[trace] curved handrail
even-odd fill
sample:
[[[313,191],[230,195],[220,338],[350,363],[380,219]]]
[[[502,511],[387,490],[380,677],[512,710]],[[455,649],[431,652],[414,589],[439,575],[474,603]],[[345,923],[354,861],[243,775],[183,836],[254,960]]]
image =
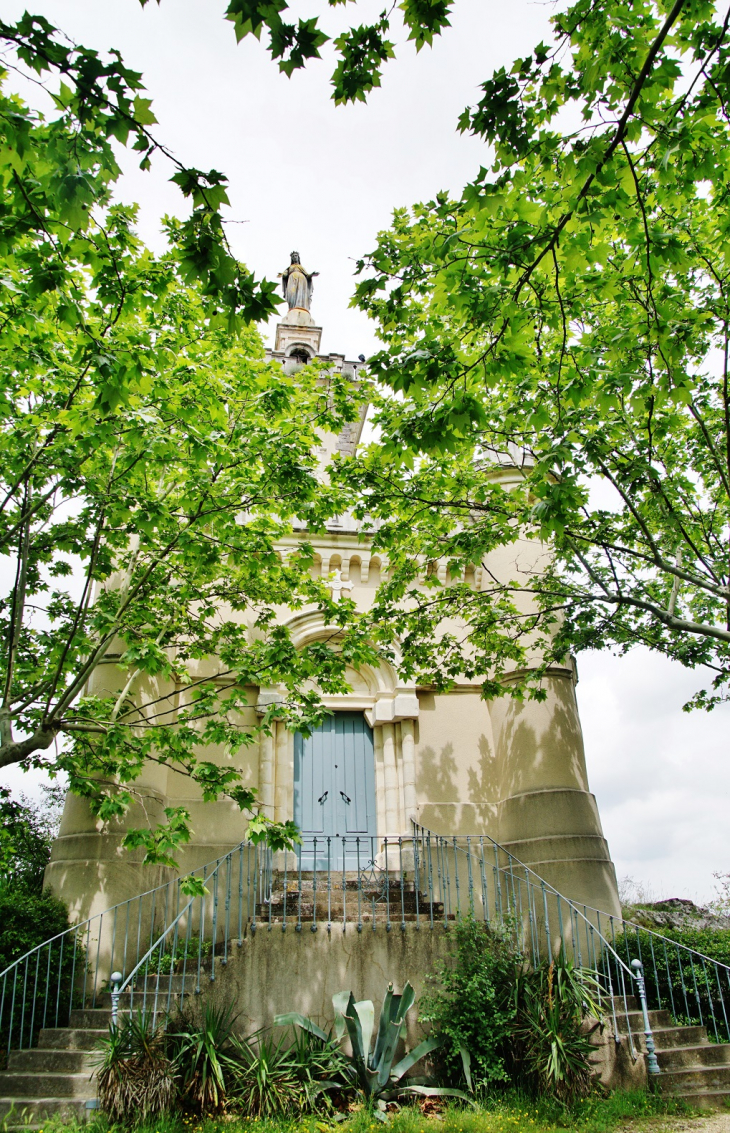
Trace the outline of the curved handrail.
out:
[[[654,999],[656,1008],[667,1009],[675,1019],[696,1022],[713,1028],[715,1041],[730,1041],[730,1004],[726,1003],[730,988],[730,966],[668,936],[565,896],[527,865],[489,836],[444,836],[413,823],[415,838],[425,838],[447,847],[457,856],[472,856],[483,865],[485,860],[495,875],[495,893],[499,892],[500,876],[505,887],[526,886],[529,892],[543,894],[547,944],[550,949],[550,926],[546,897],[554,900],[558,917],[562,906],[576,919],[571,934],[574,954],[578,934],[578,959],[580,955],[578,928],[582,924],[587,939],[600,941],[599,956],[594,955],[593,966],[597,973],[599,957],[611,995],[614,1024],[616,1019],[611,982],[612,970],[621,977],[627,1028],[632,1046],[631,1023],[625,989],[625,976],[629,975],[641,1004],[650,1072],[658,1072],[649,1016],[649,998]],[[485,849],[494,850],[496,864],[490,865]],[[649,938],[648,946],[640,933],[646,933]],[[620,936],[617,942],[615,929],[619,926]],[[470,887],[472,865],[468,867]],[[535,911],[531,906],[529,915],[533,918]],[[513,911],[517,908],[512,894]]]
[[[80,932],[93,922],[101,917],[110,915],[120,908],[124,908],[133,902],[141,900],[168,887],[170,880],[152,889],[109,907],[99,913],[94,914],[83,921],[69,927],[61,932],[37,945],[11,963],[7,968],[0,972],[0,979],[6,976],[16,965],[21,963],[39,950],[52,944],[71,933]]]
[[[134,983],[139,972],[143,967],[149,968],[149,962],[156,950],[165,942],[171,931],[175,930],[175,936],[182,919],[191,911],[196,896],[193,896],[183,910],[179,912],[173,922],[165,928],[163,932],[125,979],[122,973],[112,973],[110,978],[112,1026],[116,1026],[118,1019],[118,1006],[120,998],[129,987],[131,992],[130,1000],[131,1009]],[[155,1003],[153,1011],[153,1027],[156,1017],[159,988],[160,968],[158,964],[155,998]],[[143,1013],[146,1007],[147,990],[146,985],[143,997]],[[168,1011],[171,997],[171,978],[168,989]],[[120,979],[124,980],[120,986]]]
[[[726,964],[720,960],[709,957],[695,949],[662,933],[648,927],[622,917],[621,923],[641,932],[647,933],[657,939],[664,941],[669,940],[675,946],[683,951],[691,954],[702,960],[710,960],[719,967],[723,968],[730,977],[730,965]]]
[[[650,1073],[658,1075],[659,1069],[655,1056],[653,1039],[644,992],[641,969],[632,969],[618,953],[600,929],[600,923],[594,924],[575,902],[561,894],[558,890],[489,835],[471,836],[461,836],[466,845],[461,844],[458,836],[440,835],[413,821],[415,842],[425,836],[426,840],[434,839],[466,857],[478,848],[483,852],[485,842],[498,853],[507,856],[509,868],[498,864],[499,858],[495,858],[496,864],[489,867],[520,885],[526,885],[540,894],[543,901],[546,942],[548,954],[552,955],[550,923],[547,905],[547,895],[556,899],[559,918],[561,900],[583,922],[587,936],[597,933],[602,946],[601,955],[605,958],[605,950],[611,954],[620,976],[620,992],[632,1058],[637,1058],[633,1037],[626,985],[626,976],[630,987],[636,984],[644,1021],[644,1029],[649,1057],[648,1066]],[[607,981],[614,1034],[618,1034],[616,1005],[610,968],[604,963],[604,976]],[[524,872],[524,878],[515,873],[515,867]],[[561,924],[561,946],[565,946]]]
[[[93,914],[85,920],[69,927],[61,932],[37,945],[11,963],[7,968],[0,972],[0,979],[6,976],[16,965],[20,964],[39,950],[52,944],[71,933],[80,932],[96,920],[112,914],[119,909],[124,908],[135,902],[143,900],[168,888],[172,884],[180,884],[188,877],[192,877],[199,873],[217,865],[224,859],[218,858],[202,865],[184,875],[170,879],[153,888],[126,900],[117,903],[97,913]],[[245,847],[250,844],[244,840],[235,847],[230,853],[236,853],[241,847]]]
[[[582,912],[580,906],[560,892],[553,886],[499,843],[486,834],[478,837],[490,842],[492,846],[509,857],[512,861],[538,882],[529,882],[536,888],[547,891],[553,896],[558,897],[574,910],[578,916],[598,934],[606,946],[613,954],[617,962],[625,971],[628,975],[634,978],[634,974],[601,931],[599,926],[593,924],[586,912]],[[457,836],[447,836],[439,835],[418,824],[413,824],[431,836],[444,840],[448,843],[453,842],[454,848],[466,855],[467,849],[457,843]],[[589,909],[600,916],[602,912],[581,902],[584,910]],[[464,836],[468,844],[473,836]],[[603,916],[611,916],[603,912]]]
[[[134,986],[140,971],[145,970],[145,982],[142,1004],[142,1012],[147,1008],[147,981],[150,963],[156,952],[164,945],[173,933],[172,958],[176,953],[179,926],[186,922],[186,937],[184,953],[184,966],[180,996],[184,998],[188,947],[191,935],[193,906],[197,898],[201,901],[200,921],[204,923],[204,912],[202,904],[209,893],[204,884],[202,893],[194,894],[186,904],[176,915],[125,978],[123,973],[113,972],[110,976],[112,1024],[117,1025],[120,998],[128,989],[130,993],[130,1010],[133,1006]],[[219,874],[222,867],[229,867],[235,855],[251,843],[243,842],[211,864],[215,867],[206,875],[207,866],[202,868],[204,872],[204,882],[217,888]],[[161,969],[161,955],[157,965],[152,1022],[155,1026],[158,1009]],[[201,935],[198,939],[197,991],[200,990],[200,974],[203,944]],[[168,982],[167,1005],[166,1010],[169,1015],[172,994],[172,962]],[[214,917],[211,935],[213,947],[215,947],[216,925]],[[215,951],[213,950],[211,979],[215,978]]]
[[[183,884],[187,878],[216,879],[218,867],[238,853],[241,857],[239,906],[243,906],[250,895],[243,883],[245,850],[256,849],[243,840],[227,854],[207,862],[186,874],[170,878],[158,886],[108,907],[31,948],[0,972],[0,1031],[9,1051],[14,1043],[19,1049],[33,1044],[40,1027],[64,1025],[74,1007],[95,1007],[109,970],[119,966],[126,969],[128,958],[136,968],[140,958],[154,949],[155,929],[161,918],[165,929],[179,920]]]
[[[165,991],[169,1011],[174,988],[184,997],[187,980],[200,990],[202,970],[212,981],[218,963],[226,964],[231,946],[259,928],[332,930],[336,921],[345,932],[348,923],[405,931],[407,921],[434,926],[461,918],[468,909],[483,909],[484,920],[514,918],[527,961],[555,954],[556,941],[572,951],[577,967],[588,967],[599,976],[599,998],[609,998],[617,1042],[620,1028],[634,1056],[638,1020],[631,994],[635,989],[642,1011],[649,1058],[653,1041],[647,1006],[647,989],[659,1008],[669,1006],[676,1018],[687,1003],[686,1018],[713,1019],[717,1038],[723,1026],[730,1040],[730,1020],[723,996],[730,991],[730,968],[648,929],[651,953],[643,936],[635,942],[631,931],[641,927],[567,897],[489,835],[442,836],[414,822],[411,835],[342,835],[305,837],[295,853],[276,858],[268,847],[244,842],[192,872],[203,880],[202,893],[182,893],[180,877],[103,911],[36,946],[0,973],[0,1025],[17,1046],[32,1045],[39,1027],[64,1025],[59,1019],[76,1006],[95,1006],[98,980],[105,991],[108,974],[115,1014],[122,995],[128,993],[130,1007],[139,993],[145,1010],[152,995],[155,1016]],[[656,940],[676,948],[662,969]],[[648,984],[642,973],[647,960]],[[93,929],[94,957],[89,949]]]

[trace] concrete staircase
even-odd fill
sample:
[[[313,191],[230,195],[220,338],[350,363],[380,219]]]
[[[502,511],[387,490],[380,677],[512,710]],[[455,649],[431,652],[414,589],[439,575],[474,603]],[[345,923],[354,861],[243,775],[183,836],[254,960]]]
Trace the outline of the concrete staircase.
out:
[[[111,1018],[111,997],[106,993],[99,996],[97,1007],[72,1010],[68,1027],[45,1028],[40,1031],[37,1047],[29,1050],[10,1050],[6,1071],[0,1072],[0,1130],[33,1130],[41,1127],[49,1116],[72,1117],[82,1121],[97,1107],[97,1089],[93,1070],[99,1057],[98,1043],[108,1035]],[[161,975],[159,980],[150,976],[146,982],[148,1010],[153,1008],[156,994],[158,1011],[166,1013],[169,995],[171,1004],[180,1004],[182,997],[182,976]],[[144,1008],[145,981],[140,981],[135,987],[131,1003],[135,1010]],[[197,965],[191,965],[184,998],[193,993]],[[125,995],[120,1001],[120,1014],[129,1009],[131,999]]]
[[[663,1094],[682,1098],[687,1104],[701,1108],[718,1108],[730,1103],[730,1043],[710,1043],[706,1027],[697,1025],[689,1026],[675,1024],[669,1012],[664,1010],[650,1010],[649,1015],[660,1071],[659,1086]],[[628,997],[628,1021],[635,1044],[642,1052],[646,1050],[642,1016],[636,997]],[[622,1001],[616,1000],[618,1033],[625,1037],[628,1029]]]
[[[87,1110],[87,1103],[96,1099],[96,1086],[93,1080],[93,1063],[98,1054],[95,1044],[107,1034],[111,1014],[110,1007],[72,1011],[68,1028],[41,1029],[37,1048],[29,1050],[13,1050],[9,1052],[7,1069],[0,1073],[0,1127],[37,1129],[47,1116],[73,1117],[83,1121]]]
[[[387,880],[381,870],[371,874],[345,873],[344,886],[341,872],[333,876],[328,890],[326,871],[318,871],[316,879],[312,873],[304,873],[299,877],[290,875],[285,883],[283,874],[278,872],[273,875],[270,899],[256,904],[256,920],[259,925],[282,924],[285,914],[288,922],[292,923],[299,919],[308,923],[314,920],[315,908],[317,922],[348,922],[385,923],[389,919],[392,924],[416,921],[417,910],[421,920],[430,918],[432,906],[424,892],[417,895],[413,881],[404,881],[402,891],[400,878],[392,877]],[[443,902],[433,902],[433,915],[435,920],[443,920]]]

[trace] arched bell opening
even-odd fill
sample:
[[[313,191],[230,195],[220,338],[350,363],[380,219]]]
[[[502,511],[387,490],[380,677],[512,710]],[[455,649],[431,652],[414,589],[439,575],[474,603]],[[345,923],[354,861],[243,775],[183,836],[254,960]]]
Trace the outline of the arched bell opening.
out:
[[[293,361],[306,366],[312,359],[312,351],[304,344],[295,343],[288,349],[287,357]]]

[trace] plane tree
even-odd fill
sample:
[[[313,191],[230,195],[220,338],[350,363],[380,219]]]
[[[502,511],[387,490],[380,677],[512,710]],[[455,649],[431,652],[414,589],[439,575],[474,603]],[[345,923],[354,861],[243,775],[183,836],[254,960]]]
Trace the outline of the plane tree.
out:
[[[296,524],[316,533],[341,506],[316,473],[321,430],[338,429],[355,414],[351,387],[337,375],[310,368],[306,381],[265,360],[261,337],[246,321],[237,282],[216,280],[199,262],[190,267],[190,221],[168,220],[168,251],[155,257],[135,234],[135,209],[113,202],[114,156],[100,118],[62,91],[56,114],[44,118],[11,94],[0,95],[0,173],[3,203],[0,225],[0,553],[4,573],[0,607],[0,768],[18,764],[63,775],[104,821],[120,815],[139,799],[139,776],[151,760],[191,777],[206,800],[226,795],[252,814],[249,835],[288,845],[295,832],[292,823],[272,824],[257,814],[256,794],[242,783],[238,755],[276,716],[305,731],[321,718],[321,703],[312,689],[343,691],[346,665],[371,655],[353,632],[344,645],[316,644],[298,651],[275,618],[277,608],[319,604],[331,625],[345,618],[349,604],[332,604],[322,583],[311,578],[309,544],[283,561],[277,549]],[[190,836],[186,809],[170,807],[162,821],[128,831],[126,844],[144,846],[148,860],[172,864],[175,846]],[[280,686],[285,694],[258,723],[250,723],[250,688],[264,684]]]
[[[491,158],[456,199],[438,193],[432,201],[397,212],[372,254],[362,260],[356,301],[377,323],[384,347],[369,363],[382,391],[378,420],[382,439],[344,479],[363,491],[397,570],[383,596],[382,623],[408,593],[411,608],[395,616],[416,670],[443,680],[459,669],[454,635],[444,631],[445,617],[463,617],[475,672],[518,670],[537,643],[547,664],[564,661],[569,651],[610,646],[621,651],[639,643],[711,675],[689,704],[709,708],[727,697],[730,674],[730,471],[728,189],[729,14],[705,2],[591,4],[582,0],[553,17],[553,39],[486,82],[480,103],[464,113],[460,124],[489,143]],[[414,579],[436,557],[452,561],[451,586],[433,576],[420,594]],[[517,552],[507,574],[488,568],[500,548]],[[464,584],[464,572],[477,565],[486,570],[480,592]],[[518,552],[521,539],[535,541],[534,567]],[[529,679],[537,696],[543,670],[539,664]]]

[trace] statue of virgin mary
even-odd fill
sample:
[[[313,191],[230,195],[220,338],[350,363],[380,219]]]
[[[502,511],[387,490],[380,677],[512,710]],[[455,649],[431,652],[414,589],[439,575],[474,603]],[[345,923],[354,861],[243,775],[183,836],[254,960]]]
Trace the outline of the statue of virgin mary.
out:
[[[299,253],[295,251],[291,253],[291,263],[284,273],[279,273],[282,280],[282,292],[287,301],[289,309],[298,308],[309,311],[313,290],[313,279],[317,272],[307,273],[301,264]]]

